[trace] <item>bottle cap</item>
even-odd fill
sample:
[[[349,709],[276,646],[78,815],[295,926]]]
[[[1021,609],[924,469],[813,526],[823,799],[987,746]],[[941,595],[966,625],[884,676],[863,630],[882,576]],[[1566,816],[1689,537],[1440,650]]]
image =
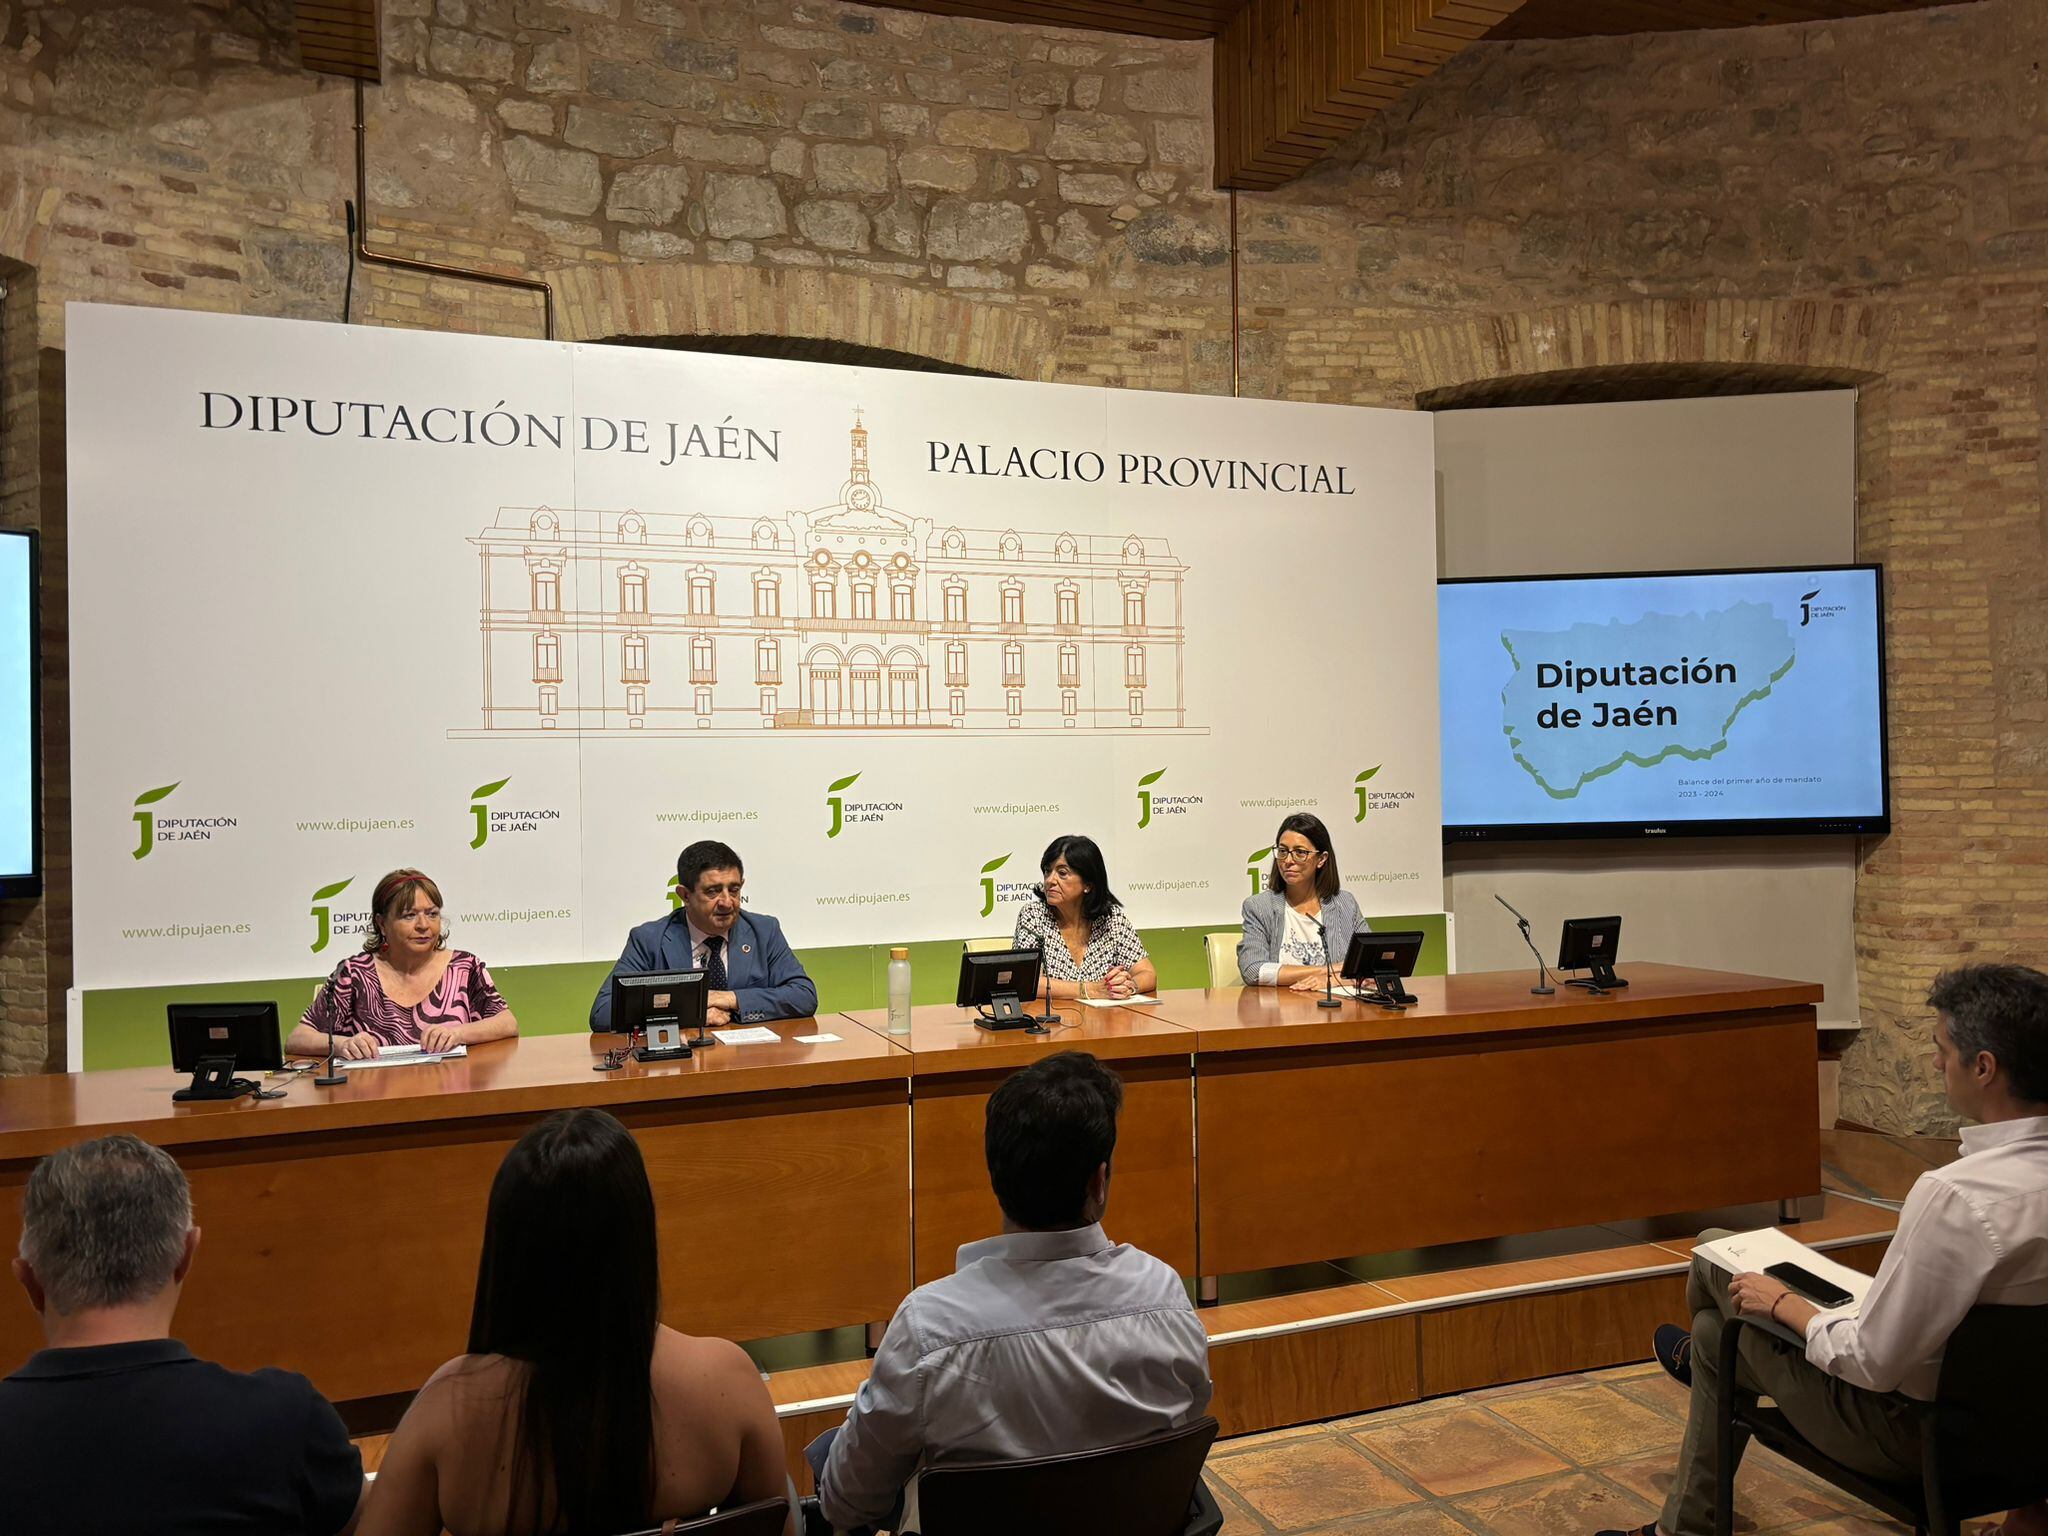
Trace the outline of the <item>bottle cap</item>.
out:
[[[910,955],[907,947],[898,946],[890,949],[890,960],[908,960]]]

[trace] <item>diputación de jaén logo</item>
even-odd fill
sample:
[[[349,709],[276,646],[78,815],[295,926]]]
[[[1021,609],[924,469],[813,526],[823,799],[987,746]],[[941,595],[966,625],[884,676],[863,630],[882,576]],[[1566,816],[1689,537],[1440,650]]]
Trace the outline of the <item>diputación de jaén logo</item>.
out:
[[[311,952],[318,953],[326,948],[332,936],[330,908],[327,903],[347,889],[353,882],[351,877],[315,890],[311,898],[310,915],[315,919],[316,931],[314,940],[310,947]]]
[[[472,849],[481,849],[489,837],[489,808],[484,802],[507,786],[510,781],[509,777],[483,785],[472,791],[470,808],[475,820],[475,833],[469,844]]]
[[[996,901],[996,882],[993,876],[1010,860],[1011,854],[1006,853],[980,866],[980,887],[982,902],[979,915],[985,918],[993,914]]]
[[[1811,617],[1811,602],[1820,595],[1820,588],[1801,595],[1800,604],[1801,618],[1799,627],[1808,627]]]
[[[828,839],[838,838],[844,827],[844,809],[843,792],[856,783],[861,775],[857,772],[828,784],[827,803],[831,817],[830,826],[826,835]]]
[[[1137,825],[1140,831],[1151,824],[1153,809],[1153,797],[1150,787],[1162,779],[1167,770],[1163,768],[1143,776],[1139,779],[1137,792],[1140,808],[1140,817]]]
[[[1381,765],[1376,765],[1358,773],[1353,781],[1357,802],[1357,807],[1354,819],[1355,824],[1361,822],[1367,817],[1369,810],[1369,792],[1365,786],[1380,770]]]
[[[178,781],[168,785],[148,790],[137,796],[134,803],[137,808],[132,817],[139,830],[139,844],[132,852],[132,857],[138,860],[148,856],[155,844],[155,826],[153,813],[140,808],[160,802],[178,788]]]
[[[1251,852],[1247,857],[1247,870],[1250,886],[1250,894],[1255,895],[1259,894],[1265,883],[1266,870],[1264,866],[1268,858],[1273,852],[1273,845],[1266,845]]]

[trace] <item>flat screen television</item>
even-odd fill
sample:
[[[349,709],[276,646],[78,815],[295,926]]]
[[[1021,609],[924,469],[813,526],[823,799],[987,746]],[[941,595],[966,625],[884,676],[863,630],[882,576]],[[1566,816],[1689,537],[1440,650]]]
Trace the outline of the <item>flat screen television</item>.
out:
[[[1880,833],[1890,830],[1881,566],[1847,565],[1797,568],[1443,580],[1438,592],[1444,835],[1446,843],[1532,839],[1780,833]]]
[[[32,532],[0,531],[0,897],[35,896],[42,890],[40,794],[39,709],[38,553],[37,536]]]

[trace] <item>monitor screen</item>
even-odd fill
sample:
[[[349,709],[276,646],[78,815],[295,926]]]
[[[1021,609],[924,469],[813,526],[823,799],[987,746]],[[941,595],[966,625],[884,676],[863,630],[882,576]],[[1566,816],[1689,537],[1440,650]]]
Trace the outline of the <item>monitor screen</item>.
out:
[[[1448,580],[1438,586],[1445,840],[1451,842],[1494,839],[1781,832],[1875,833],[1889,830],[1880,568],[1864,565],[1719,572]]]
[[[37,704],[38,655],[35,536],[28,532],[0,532],[0,896],[34,895],[40,892],[39,766]]]

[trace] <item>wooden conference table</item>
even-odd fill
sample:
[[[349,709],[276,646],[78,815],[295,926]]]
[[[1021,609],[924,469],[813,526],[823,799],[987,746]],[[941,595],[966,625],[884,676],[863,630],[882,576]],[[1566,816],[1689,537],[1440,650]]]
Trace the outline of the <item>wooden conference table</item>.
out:
[[[1311,995],[1262,989],[1170,992],[1139,1008],[1061,1008],[1064,1026],[1046,1037],[979,1031],[954,1007],[917,1008],[910,1037],[886,1037],[879,1012],[780,1023],[778,1045],[721,1046],[681,1063],[592,1072],[613,1037],[535,1036],[476,1048],[460,1063],[356,1072],[336,1090],[291,1077],[284,1100],[175,1106],[168,1067],[0,1080],[0,1249],[18,1242],[20,1188],[37,1156],[83,1138],[125,1129],[170,1149],[191,1177],[203,1241],[177,1327],[198,1353],[241,1368],[273,1363],[302,1371],[337,1401],[410,1391],[464,1344],[489,1184],[506,1150],[535,1118],[556,1108],[597,1104],[621,1116],[641,1142],[658,1202],[667,1316],[677,1327],[746,1340],[886,1319],[911,1285],[950,1270],[956,1246],[999,1230],[981,1151],[982,1106],[1004,1074],[1056,1049],[1084,1048],[1111,1062],[1127,1082],[1109,1227],[1192,1277],[1804,1195],[1819,1191],[1814,985],[1643,963],[1622,967],[1632,986],[1613,996],[1530,997],[1526,972],[1412,979],[1419,1004],[1398,1015],[1353,1002],[1325,1012]],[[34,1316],[20,1300],[0,1303],[0,1368],[39,1346]],[[794,1037],[822,1030],[843,1038],[807,1046]]]
[[[1355,1002],[1323,1011],[1314,996],[1266,989],[1170,993],[1146,1011],[1194,1033],[1199,1265],[1211,1275],[1820,1193],[1815,985],[1640,962],[1621,967],[1631,986],[1602,998],[1560,983],[1555,997],[1531,997],[1527,971],[1410,978],[1417,1004],[1398,1014]]]
[[[685,1062],[593,1070],[617,1036],[543,1035],[475,1047],[465,1059],[431,1066],[354,1070],[342,1087],[318,1089],[307,1074],[287,1079],[284,1100],[178,1105],[169,1098],[180,1078],[165,1067],[0,1080],[0,1243],[11,1256],[18,1241],[21,1187],[37,1156],[86,1137],[127,1130],[170,1149],[190,1177],[202,1243],[178,1313],[177,1332],[199,1354],[242,1369],[275,1364],[304,1372],[335,1401],[412,1391],[465,1344],[489,1187],[504,1154],[537,1117],[557,1109],[595,1104],[619,1116],[638,1138],[657,1207],[666,1319],[681,1329],[747,1339],[886,1319],[907,1290],[910,1269],[906,1113],[910,1054],[865,1030],[841,1025],[837,1043],[796,1044],[814,1020],[777,1023],[778,1045],[717,1046]],[[33,1313],[18,1296],[0,1302],[0,1370],[10,1369],[42,1342]],[[560,1298],[602,1325],[602,1282],[589,1294]]]
[[[969,1010],[943,1005],[914,1007],[907,1044],[912,1055],[912,1220],[915,1281],[920,1284],[954,1271],[957,1247],[1001,1231],[1002,1215],[990,1187],[983,1148],[984,1106],[997,1085],[1011,1072],[1057,1050],[1084,1050],[1109,1063],[1125,1081],[1124,1108],[1118,1130],[1112,1202],[1114,1235],[1163,1259],[1184,1275],[1196,1274],[1194,1126],[1189,1074],[1194,1042],[1188,1030],[1137,1008],[1091,1008],[1070,999],[1054,1004],[1061,1023],[1046,1035],[981,1029]],[[886,1009],[843,1015],[865,1029],[886,1031]]]

